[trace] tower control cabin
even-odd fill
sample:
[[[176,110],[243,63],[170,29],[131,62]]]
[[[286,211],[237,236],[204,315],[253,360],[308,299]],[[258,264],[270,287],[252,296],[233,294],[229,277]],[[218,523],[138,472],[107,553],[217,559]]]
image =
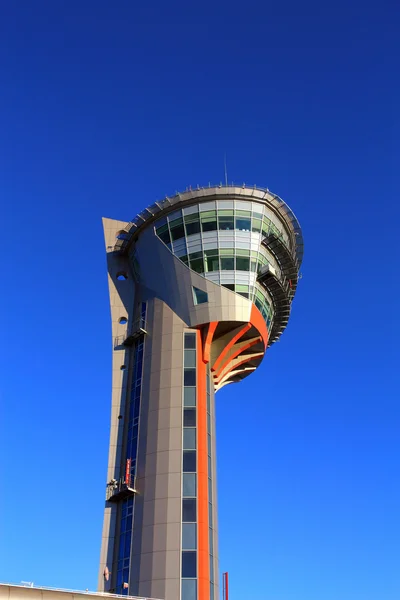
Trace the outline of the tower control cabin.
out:
[[[241,381],[259,366],[268,347],[278,340],[287,325],[297,285],[303,250],[302,234],[298,221],[286,203],[268,190],[231,185],[190,190],[149,206],[129,223],[104,218],[113,343],[112,411],[106,498],[99,577],[99,591],[172,600],[218,600],[218,534],[215,447],[215,393],[223,387]]]

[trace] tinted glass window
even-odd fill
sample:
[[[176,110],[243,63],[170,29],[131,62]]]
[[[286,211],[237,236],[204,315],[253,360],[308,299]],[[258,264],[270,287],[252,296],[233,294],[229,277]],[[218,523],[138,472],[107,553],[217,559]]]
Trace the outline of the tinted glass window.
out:
[[[199,289],[200,288],[193,287],[194,301],[195,305],[206,303],[208,302],[208,296],[207,292],[204,291]]]
[[[187,550],[195,550],[197,546],[196,541],[196,529],[197,527],[195,523],[183,523],[182,528],[182,549]]]
[[[183,498],[182,503],[182,522],[196,522],[196,498]]]
[[[231,216],[219,216],[218,220],[219,224],[219,229],[222,230],[233,230],[234,228],[234,219],[233,215]]]
[[[195,472],[196,470],[196,451],[190,450],[184,450],[183,453],[183,471],[186,472]]]
[[[245,271],[249,271],[250,269],[250,258],[246,257],[242,257],[238,256],[237,258],[236,256],[236,269],[238,270]]]
[[[183,431],[183,448],[186,449],[190,449],[195,450],[196,448],[196,429],[194,428],[190,428],[186,427]]]
[[[195,386],[196,384],[196,370],[191,368],[187,369],[185,367],[184,372],[184,386]]]
[[[182,579],[182,596],[181,600],[197,600],[197,580],[195,579]],[[214,598],[210,599],[214,600]]]
[[[182,577],[196,577],[197,573],[197,553],[192,551],[182,551]]]
[[[196,495],[196,474],[194,473],[183,473],[183,496],[186,497],[195,497]]]
[[[216,219],[214,220],[207,220],[202,222],[202,228],[203,232],[205,232],[217,230],[217,223]]]
[[[199,258],[194,260],[190,259],[190,268],[194,271],[198,273],[203,273],[204,271],[204,265],[203,258]]]
[[[185,388],[184,389],[184,406],[195,406],[196,404],[196,388],[194,387],[187,387]]]
[[[205,262],[205,266],[206,272],[220,271],[219,262],[219,257],[217,256],[213,256],[211,257],[206,257]]]
[[[194,333],[185,333],[185,338],[184,345],[185,349],[195,349],[196,347],[196,334]]]
[[[251,227],[251,220],[250,218],[246,218],[236,217],[236,229],[240,230],[249,231],[250,231]]]
[[[170,241],[170,236],[168,228],[168,226],[166,225],[158,230],[157,229],[157,234],[160,238],[165,244],[169,244],[171,240]]]
[[[183,224],[180,224],[180,225],[173,227],[171,225],[171,236],[173,241],[175,241],[184,237],[185,237],[185,234]]]
[[[184,427],[195,427],[196,425],[196,409],[194,408],[185,408],[184,411]]]
[[[188,367],[195,368],[196,364],[196,354],[195,350],[191,350],[185,349],[184,354],[184,363],[185,367]]]
[[[221,256],[221,270],[234,270],[234,257],[227,257]]]
[[[199,220],[188,223],[185,219],[186,230],[187,236],[192,235],[200,232],[200,224]]]

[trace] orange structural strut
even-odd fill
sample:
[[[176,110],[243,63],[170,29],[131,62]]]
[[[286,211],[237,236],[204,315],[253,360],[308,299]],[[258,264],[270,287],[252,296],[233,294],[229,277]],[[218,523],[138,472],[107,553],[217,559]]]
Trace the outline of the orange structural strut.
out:
[[[237,341],[250,329],[252,325],[249,322],[242,327],[239,331],[226,345],[223,349],[220,354],[215,361],[211,369],[213,372],[217,370],[220,363]]]
[[[264,354],[264,352],[254,354],[250,355],[245,355],[242,360],[241,360],[234,364],[230,366],[227,371],[217,378],[214,378],[214,383],[217,387],[221,382],[221,381],[226,379],[228,375],[244,364],[254,359],[262,358]]]
[[[254,345],[262,341],[262,336],[257,337],[257,338],[250,340],[246,343],[242,345],[238,348],[229,356],[225,359],[218,369],[213,375],[218,378],[222,371],[227,367],[231,360],[232,360],[250,348]]]

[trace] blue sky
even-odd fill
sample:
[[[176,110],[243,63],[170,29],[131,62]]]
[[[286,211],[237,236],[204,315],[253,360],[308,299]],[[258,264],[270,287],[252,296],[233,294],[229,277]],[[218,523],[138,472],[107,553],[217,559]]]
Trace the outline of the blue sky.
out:
[[[305,241],[303,273],[289,326],[280,342],[272,347],[257,372],[240,385],[225,388],[217,396],[220,546],[221,570],[230,572],[231,600],[254,597],[270,600],[398,600],[400,593],[399,450],[398,319],[395,310],[399,287],[395,263],[398,252],[399,45],[396,38],[400,12],[395,2],[360,3],[233,3],[222,5],[154,2],[146,11],[127,1],[4,2],[0,10],[0,190],[2,202],[3,290],[1,297],[1,437],[2,466],[0,580],[33,580],[36,584],[83,589],[96,587],[106,472],[110,402],[111,344],[106,272],[101,216],[129,220],[149,203],[188,186],[223,180],[223,153],[227,153],[228,179],[268,187],[288,202],[302,223]]]

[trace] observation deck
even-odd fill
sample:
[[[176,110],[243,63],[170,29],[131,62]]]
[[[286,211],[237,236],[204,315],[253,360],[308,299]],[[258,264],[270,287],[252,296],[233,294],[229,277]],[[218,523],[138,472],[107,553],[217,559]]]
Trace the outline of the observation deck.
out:
[[[198,186],[194,189],[188,188],[183,192],[177,192],[175,196],[165,198],[150,205],[137,215],[133,219],[120,234],[114,246],[114,251],[124,255],[135,239],[140,230],[160,217],[176,210],[178,203],[181,207],[204,201],[221,200],[225,198],[241,200],[251,200],[267,204],[296,236],[296,241],[294,245],[294,251],[299,267],[303,256],[303,239],[300,225],[295,215],[288,205],[277,195],[273,193],[267,188],[254,186],[252,187],[233,183],[229,185],[223,185],[203,187]]]
[[[274,255],[281,269],[283,274],[290,284],[291,292],[291,296],[293,297],[297,288],[299,271],[300,265],[298,259],[290,251],[280,238],[275,233],[271,233],[262,240],[262,245]]]
[[[266,265],[261,270],[257,280],[267,291],[271,297],[274,308],[274,319],[269,338],[268,346],[277,341],[287,325],[290,316],[290,312],[292,293],[292,289],[290,284],[284,276],[279,278],[274,268],[270,265]]]

